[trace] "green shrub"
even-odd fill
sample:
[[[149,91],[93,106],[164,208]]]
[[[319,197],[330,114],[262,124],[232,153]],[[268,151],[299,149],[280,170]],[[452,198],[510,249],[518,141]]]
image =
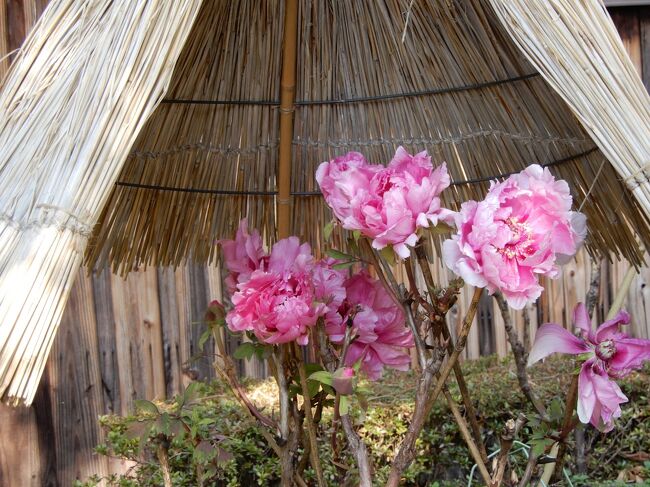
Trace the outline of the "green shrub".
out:
[[[278,485],[280,473],[278,461],[250,417],[242,410],[221,383],[194,385],[190,398],[181,396],[155,405],[155,410],[144,401],[134,415],[126,417],[106,416],[99,419],[106,432],[106,441],[97,447],[97,453],[120,457],[137,463],[128,473],[107,478],[108,485],[125,487],[136,486],[159,486],[163,484],[159,452],[162,448],[166,453],[174,486],[221,486]],[[616,479],[641,481],[650,477],[650,464],[644,462],[650,442],[650,427],[648,401],[648,379],[650,370],[646,369],[622,381],[623,392],[630,398],[614,431],[604,435],[587,425],[585,436],[588,453],[588,475],[572,475],[573,485],[613,485]],[[370,391],[367,412],[354,403],[353,413],[372,455],[377,486],[385,483],[396,447],[407,429],[412,408],[414,373],[391,373],[380,382],[364,384]],[[416,486],[465,485],[473,463],[455,423],[444,402],[439,401],[434,407],[427,425],[417,443],[417,459],[405,473],[405,485]],[[530,418],[534,414],[518,389],[513,362],[495,357],[487,357],[463,365],[470,391],[476,405],[488,452],[498,449],[498,437],[505,421],[523,409]],[[319,426],[320,450],[326,478],[331,485],[341,485],[346,472],[354,471],[353,461],[345,451],[345,439],[337,430],[336,452],[332,448],[333,425],[331,416],[325,413]],[[531,368],[531,381],[546,405],[567,390],[573,364],[570,360],[556,359]],[[251,382],[246,387],[255,390],[255,402],[268,412],[274,407],[272,381]],[[521,453],[510,457],[520,475],[525,465],[525,457]],[[532,428],[526,427],[519,440],[527,443],[531,440]],[[575,470],[572,449],[566,463],[570,472]],[[87,487],[97,484],[100,479],[94,478],[77,485]],[[455,384],[450,380],[451,394],[460,401]],[[308,482],[315,478],[308,468],[303,475]],[[354,475],[346,475],[350,485],[354,485]]]

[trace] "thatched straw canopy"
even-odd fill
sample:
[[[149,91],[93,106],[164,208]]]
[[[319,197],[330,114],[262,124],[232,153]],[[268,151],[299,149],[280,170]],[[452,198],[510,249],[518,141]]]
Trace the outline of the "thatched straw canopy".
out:
[[[445,204],[455,209],[468,198],[482,199],[489,181],[538,162],[570,183],[575,203],[589,218],[588,248],[642,263],[638,242],[650,245],[650,101],[604,9],[597,0],[299,0],[296,17],[288,7],[296,0],[150,0],[53,0],[17,57],[0,95],[0,396],[13,402],[31,402],[82,255],[91,267],[109,264],[124,273],[144,265],[178,265],[185,259],[215,261],[215,239],[231,236],[240,218],[247,216],[269,242],[278,238],[276,204],[291,204],[291,232],[319,246],[321,227],[331,219],[313,178],[318,163],[355,149],[372,161],[387,163],[399,144],[412,152],[427,149],[436,163],[446,161],[454,182],[444,195]],[[296,47],[295,64],[286,54]],[[292,198],[283,197],[288,184]]]
[[[519,170],[534,162],[550,166],[553,173],[570,181],[576,203],[590,217],[589,247],[639,261],[633,230],[650,243],[646,217],[614,169],[564,101],[523,55],[486,1],[396,1],[300,1],[297,65],[297,84],[291,184],[293,195],[292,232],[317,245],[320,229],[330,218],[313,177],[318,163],[352,150],[363,152],[373,162],[388,162],[399,144],[411,151],[428,150],[435,162],[446,161],[454,182],[444,199],[454,209],[467,198],[481,199],[491,178]],[[215,239],[232,235],[239,219],[245,216],[270,239],[276,238],[274,216],[278,174],[278,113],[284,2],[241,0],[236,8],[229,2],[205,2],[178,62],[168,94],[138,137],[96,228],[87,257],[90,265],[109,263],[125,272],[141,265],[177,265],[190,255],[199,262],[216,259]],[[567,68],[567,75],[580,75],[578,65]]]

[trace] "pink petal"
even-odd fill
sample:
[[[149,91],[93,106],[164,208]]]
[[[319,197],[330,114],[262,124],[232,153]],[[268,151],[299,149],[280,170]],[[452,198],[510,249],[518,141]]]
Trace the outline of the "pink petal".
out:
[[[591,379],[597,399],[597,406],[599,406],[594,412],[599,412],[598,417],[596,414],[592,414],[590,423],[600,430],[604,432],[610,431],[613,427],[613,419],[620,417],[622,412],[619,405],[628,401],[628,399],[622,392],[619,386],[605,375],[604,376],[594,373]]]
[[[578,388],[577,413],[581,422],[586,424],[590,422],[594,410],[596,406],[597,399],[594,390],[594,386],[591,380],[593,374],[590,361],[583,363],[579,377]]]
[[[641,367],[643,362],[650,360],[650,340],[644,339],[623,338],[615,341],[616,352],[609,363],[610,367],[615,371],[619,371],[625,374],[632,370]]]
[[[579,378],[579,393],[577,407],[578,416],[581,422],[585,423],[590,423],[600,430],[605,432],[610,431],[613,427],[612,420],[621,415],[620,404],[628,401],[628,399],[622,392],[617,384],[606,375],[600,375],[593,370],[593,360],[587,360],[582,367]]]
[[[575,308],[573,314],[573,322],[575,327],[581,330],[585,339],[588,337],[591,338],[592,334],[591,321],[584,303],[578,303]]]
[[[607,339],[615,338],[615,336],[619,330],[619,325],[624,324],[629,324],[630,320],[630,316],[625,310],[621,310],[613,319],[606,321],[600,325],[596,331],[596,342],[601,342]]]
[[[529,354],[528,362],[528,366],[548,356],[553,353],[579,354],[591,351],[584,341],[575,336],[559,325],[549,323],[541,326],[537,331],[534,343]]]

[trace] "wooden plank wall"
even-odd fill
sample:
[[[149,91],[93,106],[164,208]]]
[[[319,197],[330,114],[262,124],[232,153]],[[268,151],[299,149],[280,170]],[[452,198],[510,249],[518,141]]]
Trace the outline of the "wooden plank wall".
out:
[[[92,276],[81,273],[75,285],[33,406],[29,408],[13,409],[0,405],[0,486],[13,487],[68,486],[76,479],[83,479],[91,475],[125,471],[130,465],[93,455],[92,449],[103,437],[96,420],[99,414],[130,412],[136,398],[163,398],[178,393],[193,379],[212,378],[211,356],[201,356],[197,341],[202,331],[200,322],[208,300],[221,296],[221,274],[219,269],[190,264],[180,269],[161,268],[132,273],[125,282],[107,270]],[[528,307],[530,326],[528,333],[532,339],[539,322],[550,321],[564,324],[576,302],[583,299],[591,277],[589,257],[583,252],[566,267],[558,280],[549,282],[543,299]],[[26,33],[41,13],[48,0],[0,0],[0,80],[8,68],[11,57],[4,55],[19,47]],[[650,7],[613,9],[612,14],[625,43],[647,86],[650,80]],[[465,358],[474,358],[483,353],[507,354],[508,346],[500,315],[489,297],[483,301],[480,326],[476,322],[469,337]],[[650,337],[650,271],[646,268],[636,277],[628,294],[627,305],[633,316],[632,329],[637,336]],[[598,307],[600,318],[609,307],[628,268],[626,263],[604,261],[601,266],[601,283],[603,290]],[[449,316],[450,327],[459,327],[472,291],[467,289]],[[241,374],[262,377],[265,372],[263,364],[253,362],[239,363]],[[511,312],[521,336],[525,330],[522,312]],[[439,283],[447,283],[448,273],[439,269],[434,272]]]

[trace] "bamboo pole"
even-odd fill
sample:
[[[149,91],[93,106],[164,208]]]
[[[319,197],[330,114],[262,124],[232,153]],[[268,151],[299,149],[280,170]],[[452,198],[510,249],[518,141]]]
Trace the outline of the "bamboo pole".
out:
[[[287,238],[290,233],[291,209],[291,179],[293,120],[296,83],[296,63],[297,51],[296,47],[298,16],[297,0],[287,0],[285,11],[283,41],[283,51],[280,100],[279,156],[277,209],[278,227],[278,238]]]

